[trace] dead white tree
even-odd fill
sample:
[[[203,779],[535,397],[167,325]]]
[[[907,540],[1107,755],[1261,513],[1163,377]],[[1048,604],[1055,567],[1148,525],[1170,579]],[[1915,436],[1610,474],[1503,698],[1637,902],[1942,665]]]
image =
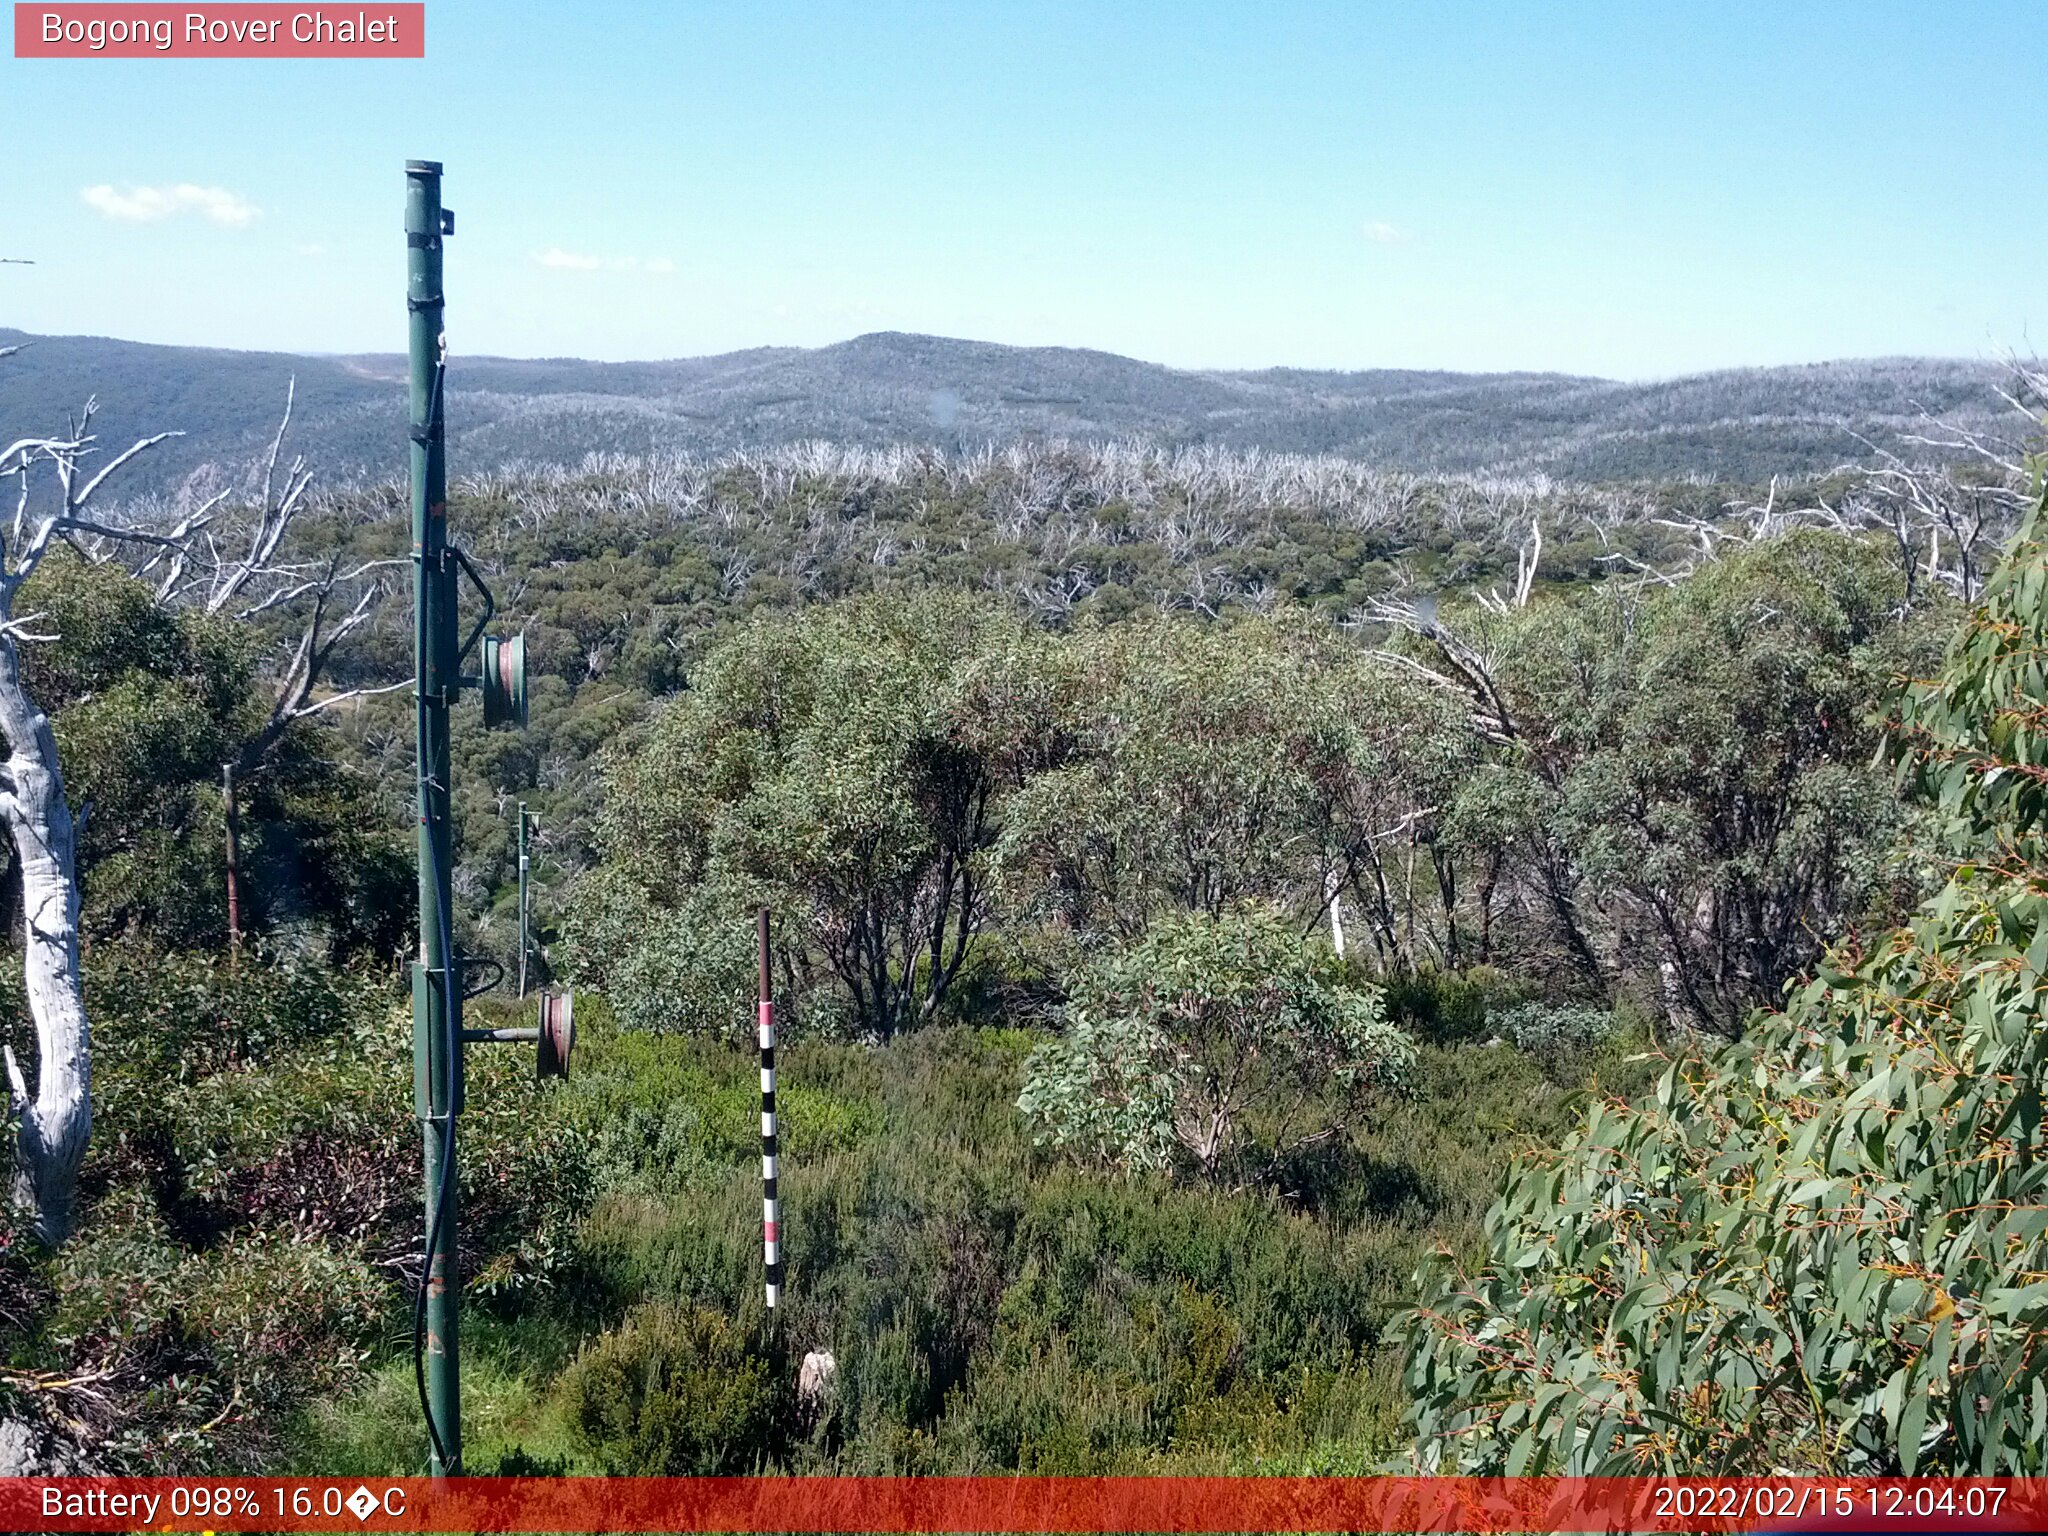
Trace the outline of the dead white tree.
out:
[[[1417,599],[1393,597],[1371,599],[1359,615],[1364,621],[1387,626],[1393,633],[1409,633],[1431,644],[1443,664],[1439,667],[1386,644],[1369,652],[1373,659],[1416,675],[1435,688],[1470,705],[1471,728],[1492,745],[1507,745],[1518,741],[1520,733],[1498,677],[1498,657],[1465,634],[1440,622],[1436,598],[1428,596]]]
[[[294,722],[360,698],[410,686],[410,679],[384,686],[321,692],[322,684],[340,644],[372,621],[388,589],[384,573],[408,563],[401,559],[344,560],[330,554],[291,558],[290,531],[306,509],[315,472],[304,457],[295,455],[279,476],[279,463],[294,415],[295,379],[288,386],[284,410],[250,497],[238,497],[234,485],[167,513],[160,533],[129,526],[99,526],[78,543],[82,555],[95,562],[121,561],[135,577],[152,584],[158,603],[247,622],[283,611],[296,616],[298,628],[273,676],[273,704],[262,726],[242,745],[235,767],[245,773],[258,768]]]
[[[1497,587],[1479,595],[1477,601],[1483,607],[1500,614],[1527,608],[1542,555],[1543,539],[1541,513],[1531,514],[1529,535],[1517,549],[1517,578],[1512,598],[1504,597]]]
[[[2020,517],[2027,500],[2025,471],[2021,466],[1990,458],[1989,465],[2001,473],[1992,481],[1958,474],[1952,462],[1910,462],[1889,450],[1878,449],[1874,466],[1868,467],[1842,501],[1837,520],[1848,529],[1881,529],[1893,542],[1910,599],[1923,583],[1944,585],[1968,603],[1979,597],[1993,554]]]
[[[10,1113],[19,1120],[11,1195],[41,1243],[54,1247],[70,1234],[77,1173],[90,1135],[90,1032],[82,994],[76,840],[51,723],[23,685],[20,645],[58,638],[37,629],[38,614],[15,611],[20,593],[59,542],[95,564],[118,559],[155,586],[158,601],[246,619],[287,606],[303,616],[299,638],[278,678],[273,709],[241,758],[254,763],[293,721],[377,688],[316,697],[323,673],[340,642],[368,621],[384,589],[374,571],[400,562],[289,561],[282,557],[288,530],[305,505],[311,475],[301,459],[277,483],[274,470],[290,417],[290,400],[262,475],[261,495],[244,510],[224,491],[148,526],[90,516],[93,501],[117,471],[178,432],[145,436],[89,473],[98,445],[91,425],[98,405],[91,399],[62,435],[18,439],[0,450],[0,488],[14,480],[12,525],[0,547],[0,733],[8,754],[0,769],[0,811],[22,870],[24,986],[37,1044],[34,1091],[10,1045],[2,1047]],[[51,480],[55,495],[36,495]]]
[[[81,986],[75,834],[50,721],[28,694],[22,678],[20,644],[49,637],[34,628],[38,615],[15,612],[18,595],[56,542],[109,532],[84,514],[111,474],[173,433],[144,437],[87,478],[84,466],[93,446],[91,402],[62,436],[18,439],[0,451],[0,481],[19,480],[11,529],[0,552],[0,730],[8,755],[0,770],[0,810],[21,868],[25,994],[37,1037],[36,1086],[32,1093],[11,1046],[0,1046],[7,1079],[9,1113],[18,1120],[11,1198],[29,1216],[36,1239],[50,1247],[62,1242],[71,1229],[76,1178],[90,1132],[90,1039]],[[52,468],[59,494],[48,509],[31,510],[31,481],[40,466]]]

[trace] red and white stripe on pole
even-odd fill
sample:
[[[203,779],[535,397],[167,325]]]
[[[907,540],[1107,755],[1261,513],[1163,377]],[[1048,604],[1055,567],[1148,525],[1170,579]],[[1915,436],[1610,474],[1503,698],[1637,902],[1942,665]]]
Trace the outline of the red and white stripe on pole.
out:
[[[764,906],[758,912],[759,989],[758,1034],[761,1057],[763,1214],[764,1265],[766,1306],[772,1310],[778,1306],[782,1275],[778,1183],[778,1143],[776,1102],[775,1029],[770,960],[769,909]]]

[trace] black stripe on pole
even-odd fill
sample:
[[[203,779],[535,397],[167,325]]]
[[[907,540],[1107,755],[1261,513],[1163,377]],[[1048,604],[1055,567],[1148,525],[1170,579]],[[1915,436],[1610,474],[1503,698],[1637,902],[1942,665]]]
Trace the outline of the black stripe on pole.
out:
[[[766,1305],[771,1311],[777,1307],[783,1272],[778,1191],[779,1160],[775,1089],[775,1043],[768,907],[757,910],[757,932],[759,969],[758,1040],[761,1056],[764,1280]]]

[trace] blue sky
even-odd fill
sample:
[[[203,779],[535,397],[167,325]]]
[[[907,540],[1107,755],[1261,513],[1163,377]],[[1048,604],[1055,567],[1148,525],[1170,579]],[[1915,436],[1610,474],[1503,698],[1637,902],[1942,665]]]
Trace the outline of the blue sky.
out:
[[[345,352],[403,347],[402,162],[411,155],[444,160],[459,233],[449,246],[450,338],[455,351],[641,358],[832,341],[880,328],[1105,349],[1180,366],[1537,368],[1646,378],[1722,366],[1906,353],[1998,357],[2048,327],[2041,270],[2048,234],[2036,144],[2048,9],[2028,4],[1288,3],[724,3],[554,4],[429,0],[425,61],[0,60],[0,254],[38,262],[0,268],[0,325],[194,344]]]

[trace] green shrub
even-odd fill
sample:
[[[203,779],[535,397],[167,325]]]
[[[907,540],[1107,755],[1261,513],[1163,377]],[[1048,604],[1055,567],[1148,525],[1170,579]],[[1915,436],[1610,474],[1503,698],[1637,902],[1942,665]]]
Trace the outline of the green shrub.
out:
[[[352,1380],[378,1341],[406,1336],[406,1280],[421,1234],[421,1130],[413,1117],[409,1025],[402,1003],[368,977],[250,948],[237,958],[157,952],[139,943],[108,940],[95,946],[86,975],[95,1046],[95,1133],[84,1172],[80,1235],[55,1258],[31,1259],[0,1229],[0,1310],[8,1314],[13,1366],[87,1384],[79,1394],[30,1393],[23,1413],[42,1414],[105,1467],[256,1468],[271,1464],[299,1408]],[[583,1261],[575,1239],[592,1190],[588,1136],[567,1114],[561,1085],[535,1083],[530,1051],[483,1047],[471,1051],[462,1165],[463,1263],[468,1295],[503,1310],[534,1289],[561,1285]]]
[[[381,1279],[361,1259],[271,1233],[238,1237],[201,1253],[180,1246],[146,1197],[126,1190],[95,1205],[83,1229],[52,1264],[53,1300],[38,1342],[38,1365],[59,1363],[85,1390],[34,1405],[59,1416],[61,1429],[81,1442],[94,1465],[109,1471],[158,1471],[169,1452],[188,1469],[258,1467],[273,1454],[285,1414],[308,1396],[348,1379],[367,1356],[385,1315],[387,1292]]]
[[[577,882],[576,900],[568,909],[560,951],[565,973],[583,987],[601,987],[621,1023],[633,1029],[655,1033],[678,1032],[736,1041],[752,1038],[756,980],[754,933],[747,896],[726,883],[693,888],[673,906],[658,905],[612,866]]]
[[[1413,1064],[1413,1044],[1383,1019],[1378,993],[1343,986],[1339,964],[1273,908],[1249,907],[1213,917],[1201,913],[1160,919],[1137,943],[1090,966],[1075,982],[1065,1035],[1033,1052],[1018,1105],[1045,1142],[1075,1146],[1127,1168],[1163,1168],[1184,1157],[1206,1176],[1232,1173],[1269,1178],[1298,1150],[1341,1134],[1371,1089],[1398,1089]]]
[[[758,1468],[773,1451],[778,1430],[775,1376],[769,1357],[725,1317],[700,1308],[653,1305],[637,1309],[619,1330],[603,1337],[578,1357],[564,1374],[558,1388],[567,1418],[583,1449],[614,1475],[712,1475],[744,1473]]]
[[[1493,1030],[1520,1049],[1534,1053],[1595,1048],[1611,1040],[1621,1029],[1614,1013],[1608,1009],[1581,1004],[1532,1002],[1512,1005],[1497,1012],[1492,1021]]]
[[[783,1227],[790,1272],[775,1330],[790,1354],[769,1371],[786,1398],[803,1351],[830,1348],[840,1368],[832,1411],[769,1435],[771,1465],[804,1473],[943,1473],[1028,1467],[1041,1471],[1368,1471],[1396,1449],[1398,1362],[1387,1352],[1386,1319],[1410,1300],[1418,1256],[1438,1241],[1476,1254],[1479,1215],[1506,1146],[1561,1138],[1574,1092],[1522,1052],[1421,1048],[1412,1096],[1390,1100],[1318,1150],[1326,1161],[1289,1171],[1288,1198],[1142,1174],[1105,1176],[1034,1146],[1013,1101],[1038,1032],[935,1026],[873,1047],[813,1042],[784,1057]],[[588,1009],[594,1030],[568,1101],[598,1142],[602,1185],[578,1237],[592,1317],[602,1327],[649,1309],[723,1316],[737,1337],[764,1338],[754,1057],[710,1040],[610,1031],[602,1007]],[[627,1464],[631,1425],[599,1423],[578,1442],[578,1469]],[[505,1441],[546,1448],[545,1432],[519,1429]],[[548,1400],[567,1421],[566,1395]]]
[[[1489,1037],[1489,1006],[1503,1000],[1506,986],[1498,973],[1479,966],[1468,971],[1396,970],[1382,980],[1387,1017],[1422,1041],[1439,1045],[1476,1043]]]

